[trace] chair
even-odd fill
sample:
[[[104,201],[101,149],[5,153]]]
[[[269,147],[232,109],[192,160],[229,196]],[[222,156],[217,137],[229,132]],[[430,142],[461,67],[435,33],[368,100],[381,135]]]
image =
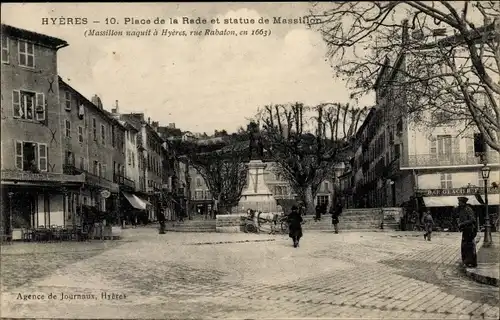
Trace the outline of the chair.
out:
[[[34,230],[30,228],[25,228],[27,229],[23,229],[22,240],[26,242],[31,241],[33,240],[33,236]]]

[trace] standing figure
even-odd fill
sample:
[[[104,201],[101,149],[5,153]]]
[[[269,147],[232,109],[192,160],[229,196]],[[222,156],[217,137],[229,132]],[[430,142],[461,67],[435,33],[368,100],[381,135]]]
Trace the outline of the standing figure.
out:
[[[322,209],[320,204],[317,204],[315,210],[315,214],[314,221],[320,221],[321,219],[321,211]]]
[[[424,235],[424,239],[431,241],[431,236],[434,224],[434,222],[431,214],[429,213],[431,212],[426,211],[423,216],[422,220],[422,224],[423,224],[425,232]]]
[[[334,227],[334,231],[337,235],[339,231],[338,232],[339,216],[341,215],[343,208],[341,203],[339,202],[338,201],[334,207],[333,205],[331,209],[332,217],[332,223]]]
[[[475,240],[477,233],[476,219],[473,210],[467,204],[468,198],[464,197],[458,197],[459,206],[458,207],[458,229],[462,232],[461,251],[461,255],[463,264],[467,267],[477,267],[477,258]]]
[[[289,237],[292,238],[294,248],[297,248],[299,246],[299,242],[302,236],[303,236],[302,229],[302,225],[303,219],[299,211],[297,206],[293,206],[292,209],[291,213],[289,214],[287,218],[289,227]]]
[[[158,219],[160,226],[159,234],[165,234],[165,217],[163,209],[160,209],[158,215]]]

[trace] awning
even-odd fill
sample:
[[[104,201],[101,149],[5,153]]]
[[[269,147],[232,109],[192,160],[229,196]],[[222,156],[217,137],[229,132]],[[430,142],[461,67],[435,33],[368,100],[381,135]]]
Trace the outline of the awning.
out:
[[[458,206],[458,201],[457,196],[440,196],[436,197],[422,197],[426,207],[454,207]],[[491,205],[500,205],[500,198],[498,194],[489,195],[488,204]],[[474,195],[465,195],[469,199],[467,203],[474,206],[477,205],[481,205],[477,200]],[[482,197],[484,200],[484,193]]]
[[[134,208],[141,210],[146,210],[147,206],[147,205],[151,205],[148,201],[144,200],[133,194],[122,192],[125,197]]]

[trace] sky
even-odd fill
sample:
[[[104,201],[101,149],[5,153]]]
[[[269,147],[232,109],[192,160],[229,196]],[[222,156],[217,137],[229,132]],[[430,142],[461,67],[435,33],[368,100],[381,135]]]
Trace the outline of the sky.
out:
[[[118,99],[121,113],[140,112],[163,125],[175,123],[177,127],[185,131],[212,133],[216,130],[236,131],[239,126],[245,126],[249,118],[254,116],[259,108],[269,104],[300,102],[311,105],[327,102],[349,102],[349,92],[346,83],[334,78],[332,68],[325,56],[326,48],[319,33],[307,29],[306,24],[284,25],[269,24],[263,26],[271,32],[271,36],[205,36],[143,37],[119,36],[111,37],[85,36],[87,30],[163,30],[192,31],[210,29],[246,30],[261,29],[261,25],[195,25],[191,24],[139,25],[124,25],[125,17],[154,20],[157,16],[164,19],[185,17],[220,18],[270,18],[275,16],[298,18],[308,14],[309,3],[289,3],[60,3],[2,3],[1,18],[3,23],[64,39],[70,44],[58,52],[58,71],[60,76],[88,99],[97,93],[109,111]],[[67,25],[42,24],[42,18],[88,18],[88,25]],[[372,106],[372,98],[360,101],[360,107]],[[106,25],[105,18],[115,18],[120,24]]]

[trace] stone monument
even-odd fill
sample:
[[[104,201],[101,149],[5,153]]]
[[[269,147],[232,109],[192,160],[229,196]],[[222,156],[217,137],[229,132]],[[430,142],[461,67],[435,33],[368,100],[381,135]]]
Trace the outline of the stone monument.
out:
[[[266,164],[262,161],[263,155],[263,147],[262,138],[258,131],[258,126],[254,123],[249,124],[250,138],[250,160],[247,165],[248,169],[247,178],[247,184],[243,190],[242,195],[238,204],[238,213],[245,213],[248,209],[252,209],[256,211],[261,211],[264,213],[272,213],[278,211],[277,203],[272,193],[269,189],[264,179]]]

